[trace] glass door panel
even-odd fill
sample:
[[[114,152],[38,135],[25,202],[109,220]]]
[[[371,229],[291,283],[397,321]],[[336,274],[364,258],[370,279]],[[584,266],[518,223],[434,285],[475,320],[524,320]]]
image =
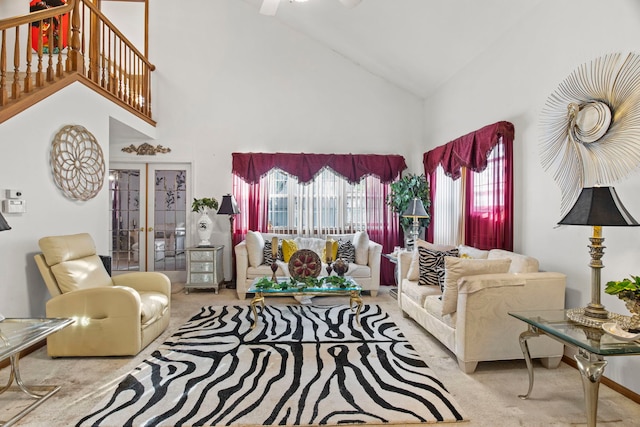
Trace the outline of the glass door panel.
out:
[[[168,275],[172,281],[186,280],[186,266],[185,251],[187,235],[187,223],[186,219],[189,196],[187,188],[187,179],[189,172],[189,166],[184,164],[114,164],[110,171],[110,180],[111,240],[112,270],[114,274],[127,271],[159,271]]]

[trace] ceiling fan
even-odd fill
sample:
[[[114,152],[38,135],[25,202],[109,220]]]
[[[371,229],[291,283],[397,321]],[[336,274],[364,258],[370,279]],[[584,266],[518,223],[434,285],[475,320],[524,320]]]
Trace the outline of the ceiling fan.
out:
[[[261,14],[269,16],[273,16],[275,15],[280,2],[280,0],[263,0],[260,10]],[[351,8],[357,6],[363,0],[337,0],[345,6]],[[298,2],[303,2],[308,0],[288,0],[291,2],[295,1]]]

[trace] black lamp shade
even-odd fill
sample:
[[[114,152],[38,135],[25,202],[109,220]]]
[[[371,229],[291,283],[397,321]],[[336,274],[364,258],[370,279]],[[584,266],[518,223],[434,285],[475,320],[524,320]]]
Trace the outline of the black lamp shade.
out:
[[[4,231],[12,229],[11,228],[1,213],[0,215],[0,231]]]
[[[218,214],[236,215],[240,213],[239,209],[234,197],[230,194],[225,194],[227,195],[223,195],[222,201],[219,209],[217,213]]]
[[[631,216],[619,199],[615,190],[613,187],[590,187],[588,188],[583,188],[577,200],[572,208],[558,224],[563,225],[615,226],[639,226],[638,222]]]
[[[423,218],[428,218],[429,216],[425,209],[425,208],[421,200],[415,197],[410,203],[406,210],[403,212],[402,216],[406,217]]]

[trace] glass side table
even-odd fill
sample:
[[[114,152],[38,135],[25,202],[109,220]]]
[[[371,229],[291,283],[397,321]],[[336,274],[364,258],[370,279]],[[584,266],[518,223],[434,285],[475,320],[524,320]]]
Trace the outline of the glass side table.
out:
[[[10,358],[11,369],[9,379],[6,385],[0,387],[0,394],[10,390],[14,380],[19,390],[36,400],[10,419],[6,421],[0,421],[0,426],[7,427],[12,425],[41,404],[59,390],[61,386],[51,385],[25,385],[21,377],[19,367],[19,353],[50,335],[73,323],[74,319],[58,318],[35,318],[31,319],[7,318],[0,322],[0,361]]]
[[[601,329],[586,327],[572,321],[567,317],[567,310],[551,310],[549,311],[539,311],[509,312],[510,315],[528,324],[528,330],[520,334],[520,345],[526,361],[529,377],[529,386],[527,394],[518,396],[523,399],[527,399],[532,391],[534,378],[532,365],[527,342],[529,338],[536,337],[544,334],[570,347],[577,348],[578,354],[574,355],[582,380],[587,416],[587,427],[596,427],[599,384],[607,362],[603,357],[608,356],[623,356],[640,355],[640,341],[627,342],[619,340],[607,334]]]

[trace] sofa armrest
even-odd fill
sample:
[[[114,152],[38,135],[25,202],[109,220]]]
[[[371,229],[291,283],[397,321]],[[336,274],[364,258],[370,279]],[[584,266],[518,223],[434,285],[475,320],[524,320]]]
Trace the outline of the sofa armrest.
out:
[[[398,274],[397,281],[399,285],[402,281],[402,280],[407,278],[408,272],[412,261],[413,255],[413,251],[407,251],[403,250],[398,253],[397,260],[397,276]]]
[[[566,276],[560,273],[550,272],[536,272],[532,273],[510,273],[473,276],[477,279],[483,276],[492,276],[507,283],[511,275],[513,279],[512,286],[495,286],[485,287],[472,292],[458,292],[455,344],[455,352],[459,360],[468,361],[491,360],[491,348],[500,349],[501,358],[520,358],[521,352],[518,342],[520,334],[526,329],[526,325],[507,313],[516,311],[564,309],[565,299]],[[540,348],[537,343],[532,349],[532,357],[536,357],[535,352]],[[524,285],[516,284],[523,279]],[[560,348],[558,355],[563,354]]]
[[[165,274],[157,272],[134,272],[113,276],[112,279],[114,285],[128,287],[135,289],[137,291],[158,292],[163,294],[170,298],[171,292],[171,283],[169,278]]]
[[[235,253],[236,267],[236,288],[238,296],[245,295],[248,288],[246,286],[247,274],[247,270],[249,266],[248,254],[246,244],[244,240],[236,245],[234,249]]]
[[[380,287],[380,269],[382,249],[382,245],[376,242],[371,241],[369,242],[368,259],[368,264],[370,268],[371,272],[371,289],[376,290]]]
[[[124,318],[130,317],[132,321],[139,325],[141,318],[141,302],[139,294],[132,288],[124,286],[108,286],[104,287],[88,288],[66,293],[52,298],[46,304],[46,313],[48,317],[71,317],[76,318],[81,322],[91,319]]]

